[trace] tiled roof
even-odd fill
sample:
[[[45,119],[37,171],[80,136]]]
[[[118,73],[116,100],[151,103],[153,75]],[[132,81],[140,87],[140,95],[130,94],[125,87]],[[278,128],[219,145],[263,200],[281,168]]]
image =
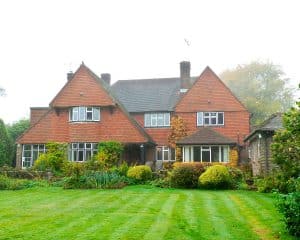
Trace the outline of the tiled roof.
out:
[[[204,127],[199,130],[193,134],[186,137],[178,141],[177,144],[182,145],[200,145],[223,144],[231,145],[236,144],[236,142],[230,138],[226,137],[210,128],[211,127]]]
[[[268,131],[273,132],[279,129],[281,129],[283,128],[282,121],[282,113],[277,113],[273,114],[266,120],[251,132],[244,140],[245,141],[246,141],[253,137],[256,133],[260,132],[264,132]]]
[[[163,111],[172,111],[178,101],[180,97],[180,78],[159,78],[157,79],[151,79],[129,80],[120,80],[115,83],[112,87],[113,92],[126,108],[130,112],[140,112]],[[196,77],[191,77],[193,83],[196,79]]]

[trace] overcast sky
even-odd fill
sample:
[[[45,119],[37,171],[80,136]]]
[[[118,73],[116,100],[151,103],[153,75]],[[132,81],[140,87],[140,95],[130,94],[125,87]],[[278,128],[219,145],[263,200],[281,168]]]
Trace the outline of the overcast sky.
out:
[[[6,88],[6,97],[0,97],[0,116],[7,124],[29,116],[29,107],[47,106],[65,83],[67,71],[76,71],[82,61],[98,75],[105,72],[111,73],[113,82],[122,79],[165,77],[179,76],[179,62],[183,60],[191,61],[192,75],[199,75],[208,64],[218,74],[227,69],[256,60],[270,61],[281,66],[295,88],[300,80],[300,66],[299,62],[300,50],[300,2],[296,0],[224,1],[209,0],[205,1],[169,1],[165,0],[137,1],[100,1],[34,0],[2,0],[0,4],[0,87]],[[190,46],[186,45],[185,39],[189,40]]]

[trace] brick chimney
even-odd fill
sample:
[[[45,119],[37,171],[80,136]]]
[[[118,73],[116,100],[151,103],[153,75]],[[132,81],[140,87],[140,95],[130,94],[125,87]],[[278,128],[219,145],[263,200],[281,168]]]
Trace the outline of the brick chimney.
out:
[[[185,91],[191,87],[191,80],[190,73],[191,65],[189,61],[184,61],[180,62],[180,71],[181,89],[182,89],[181,92],[187,92]]]
[[[67,80],[69,81],[73,78],[74,74],[72,71],[71,71],[67,73]]]
[[[109,85],[110,85],[111,77],[112,76],[108,73],[104,73],[102,74],[101,75],[101,79],[107,83]]]

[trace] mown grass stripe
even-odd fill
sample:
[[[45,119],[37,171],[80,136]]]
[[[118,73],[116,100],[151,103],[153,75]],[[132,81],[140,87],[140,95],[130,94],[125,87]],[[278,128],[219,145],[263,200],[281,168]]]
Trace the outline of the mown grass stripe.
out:
[[[179,195],[177,194],[172,194],[165,202],[162,206],[162,207],[156,219],[156,220],[145,235],[144,238],[145,240],[149,239],[153,240],[154,239],[158,240],[160,239],[164,239],[164,237],[168,230],[171,216],[175,205],[177,200],[178,200]]]
[[[93,224],[89,226],[88,227],[88,223],[83,226],[80,228],[84,227],[84,230],[75,236],[78,240],[80,238],[83,239],[90,237],[93,237],[95,234],[102,233],[102,235],[104,230],[108,230],[112,227],[111,223],[114,218],[118,217],[118,214],[123,213],[124,213],[124,216],[120,219],[122,220],[125,216],[126,218],[126,212],[132,207],[138,205],[138,204],[143,202],[147,199],[148,195],[149,194],[142,194],[136,195],[128,195],[130,196],[127,203],[122,205],[120,205],[113,211],[109,212],[103,216],[102,217],[103,214],[98,215],[97,217],[99,220],[99,224]]]
[[[67,215],[68,217],[63,216],[61,220],[61,222],[65,224],[55,231],[55,233],[53,239],[63,236],[64,231],[65,232],[72,231],[72,229],[76,229],[77,227],[87,223],[88,222],[97,215],[113,211],[113,210],[118,208],[120,203],[128,201],[129,198],[130,200],[130,196],[119,195],[115,193],[111,194],[97,195],[97,198],[94,200],[98,200],[100,201],[95,201],[91,203],[90,202],[88,209],[91,211],[76,211],[72,214],[71,215]],[[99,206],[99,202],[104,202],[102,203],[104,204],[100,205]]]
[[[159,202],[159,197],[158,199],[156,195],[155,197],[146,202],[142,207],[136,210],[137,211],[135,214],[129,213],[129,217],[130,217],[128,221],[122,223],[122,225],[114,230],[113,232],[108,239],[113,239],[111,240],[120,239],[126,239],[126,236],[125,236],[128,232],[132,230],[133,227],[139,223],[142,219],[143,218],[148,217],[147,211],[149,207],[155,204],[158,204]]]
[[[243,201],[238,195],[231,195],[230,198],[237,206],[240,210],[241,214],[246,218],[253,231],[259,238],[259,239],[268,240],[275,239],[275,238],[269,228],[260,221],[255,210],[252,208],[246,207],[247,205],[248,207],[247,202]]]

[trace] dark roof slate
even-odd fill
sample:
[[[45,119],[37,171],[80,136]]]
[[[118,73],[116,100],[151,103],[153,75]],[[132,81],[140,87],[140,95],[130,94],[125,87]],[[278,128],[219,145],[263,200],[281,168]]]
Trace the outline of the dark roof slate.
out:
[[[267,131],[271,132],[275,132],[275,131],[283,128],[282,119],[282,113],[274,113],[266,120],[252,131],[244,140],[245,141],[246,141],[253,137],[256,133],[263,132],[267,132]]]
[[[150,79],[128,80],[119,80],[112,86],[112,90],[118,98],[126,108],[128,112],[140,112],[169,111],[173,111],[176,104],[180,98],[180,78],[159,78],[157,79]],[[191,77],[193,83],[196,79],[196,77]]]
[[[220,144],[222,144],[233,145],[237,143],[233,140],[213,130],[213,129],[209,127],[206,127],[202,128],[196,132],[178,141],[177,144],[182,145],[191,145],[195,144],[199,145],[199,144],[203,145]]]

